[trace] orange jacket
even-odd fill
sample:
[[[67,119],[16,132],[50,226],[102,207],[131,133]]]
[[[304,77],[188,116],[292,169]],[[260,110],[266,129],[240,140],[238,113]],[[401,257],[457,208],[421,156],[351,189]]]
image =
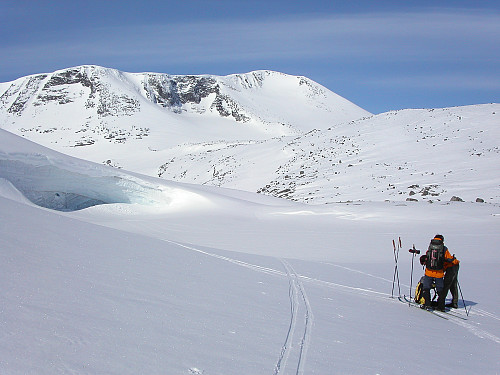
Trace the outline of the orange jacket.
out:
[[[455,258],[453,259],[452,257],[453,261],[451,262],[445,262],[444,265],[444,271],[445,271],[449,268],[455,265],[457,265],[461,262],[457,259]]]
[[[425,275],[429,277],[436,278],[443,278],[444,276],[445,269],[453,265],[454,264],[458,264],[459,261],[451,255],[447,248],[445,246],[445,257],[444,268],[440,270],[431,270],[426,267],[425,271]]]

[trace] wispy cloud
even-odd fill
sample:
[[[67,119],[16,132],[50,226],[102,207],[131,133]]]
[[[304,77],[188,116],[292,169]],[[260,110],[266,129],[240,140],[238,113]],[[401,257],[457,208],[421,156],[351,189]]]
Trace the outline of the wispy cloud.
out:
[[[369,86],[398,89],[405,88],[439,90],[482,90],[489,91],[500,90],[500,76],[479,72],[475,73],[469,72],[457,72],[433,73],[425,74],[412,74],[403,76],[399,75],[396,76],[392,75],[376,78],[366,78],[364,82]],[[495,99],[500,99],[500,96]]]
[[[500,61],[500,15],[481,12],[462,13],[441,10],[436,12],[370,14],[335,16],[288,18],[270,20],[210,22],[112,27],[80,31],[76,33],[48,35],[46,41],[41,43],[0,47],[0,55],[7,58],[1,65],[20,64],[30,59],[48,63],[64,60],[79,61],[115,61],[125,59],[135,62],[141,61],[145,67],[148,61],[158,63],[204,62],[291,59],[295,60],[324,58],[345,61],[364,59],[371,61],[409,61],[417,59],[424,61],[476,60],[481,59]]]
[[[500,81],[498,71],[500,60],[500,14],[496,12],[433,9],[419,12],[395,12],[358,14],[293,16],[268,19],[186,22],[175,20],[159,24],[138,24],[40,33],[28,40],[9,45],[5,40],[0,47],[0,83],[29,74],[45,72],[82,64],[95,64],[131,72],[150,71],[181,74],[194,73],[228,74],[260,69],[272,69],[295,74],[304,74],[335,91],[349,96],[351,100],[373,112],[379,112],[388,108],[446,106],[498,101],[500,93]]]

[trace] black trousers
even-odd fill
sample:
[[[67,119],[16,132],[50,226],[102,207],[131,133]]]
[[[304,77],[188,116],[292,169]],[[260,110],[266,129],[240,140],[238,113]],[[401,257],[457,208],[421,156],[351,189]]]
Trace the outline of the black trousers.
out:
[[[445,299],[449,290],[452,295],[452,303],[458,304],[459,297],[458,282],[458,278],[459,264],[451,266],[446,271],[444,279],[443,295]]]

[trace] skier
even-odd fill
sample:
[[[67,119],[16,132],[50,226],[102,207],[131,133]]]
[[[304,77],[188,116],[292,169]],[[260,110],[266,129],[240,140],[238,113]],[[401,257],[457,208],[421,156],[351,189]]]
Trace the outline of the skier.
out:
[[[452,263],[455,259],[449,252],[446,246],[444,246],[444,236],[438,234],[432,239],[426,254],[420,258],[421,263],[426,265],[425,273],[422,284],[423,284],[423,296],[425,300],[425,304],[421,306],[422,308],[431,309],[430,289],[433,284],[435,284],[438,295],[438,302],[437,309],[441,311],[445,311],[445,301],[446,295],[444,292],[444,271],[446,263]],[[449,281],[451,286],[453,280]]]
[[[452,302],[446,304],[446,307],[458,308],[459,291],[458,286],[458,277],[459,265],[460,261],[456,258],[450,263],[446,262],[444,266],[445,272],[443,294],[445,299],[450,290],[452,297]]]

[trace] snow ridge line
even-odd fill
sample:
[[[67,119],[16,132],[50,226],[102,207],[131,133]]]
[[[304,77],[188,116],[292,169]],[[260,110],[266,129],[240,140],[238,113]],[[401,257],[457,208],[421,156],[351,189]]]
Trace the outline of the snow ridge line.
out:
[[[304,306],[304,330],[300,342],[299,356],[297,362],[296,375],[300,375],[304,374],[304,369],[308,350],[310,346],[312,325],[313,323],[313,316],[311,306],[299,276],[290,264],[286,260],[280,259],[281,262],[285,268],[288,277],[293,286],[296,309],[298,306],[298,298],[299,294]]]

